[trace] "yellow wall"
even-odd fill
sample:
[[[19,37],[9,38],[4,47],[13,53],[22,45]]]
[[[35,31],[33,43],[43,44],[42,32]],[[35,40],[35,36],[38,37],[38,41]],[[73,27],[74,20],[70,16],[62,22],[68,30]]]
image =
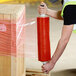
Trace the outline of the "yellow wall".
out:
[[[2,3],[14,1],[15,0],[0,0],[0,3]]]
[[[43,0],[0,0],[0,3],[28,3],[40,1],[45,1]]]

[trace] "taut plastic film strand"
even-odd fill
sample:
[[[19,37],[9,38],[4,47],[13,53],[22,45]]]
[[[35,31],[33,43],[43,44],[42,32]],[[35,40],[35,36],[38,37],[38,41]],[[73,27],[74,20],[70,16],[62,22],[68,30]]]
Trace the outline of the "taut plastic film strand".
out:
[[[50,48],[50,44],[49,33],[49,17],[37,17],[37,25],[38,39],[38,57],[39,61],[42,61],[43,62],[51,60]]]

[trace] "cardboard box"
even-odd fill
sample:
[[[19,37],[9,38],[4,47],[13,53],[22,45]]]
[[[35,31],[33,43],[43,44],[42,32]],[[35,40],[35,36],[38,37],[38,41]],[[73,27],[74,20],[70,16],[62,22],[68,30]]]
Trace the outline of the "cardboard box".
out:
[[[23,25],[25,24],[25,5],[17,5],[13,4],[15,5],[0,4],[0,76],[25,76],[24,60],[24,44],[25,40],[24,42],[25,36],[25,30]]]

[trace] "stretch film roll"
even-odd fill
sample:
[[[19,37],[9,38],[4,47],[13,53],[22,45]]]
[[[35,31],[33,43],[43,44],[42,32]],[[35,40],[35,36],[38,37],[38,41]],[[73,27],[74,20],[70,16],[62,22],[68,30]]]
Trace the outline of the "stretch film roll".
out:
[[[51,60],[50,46],[49,32],[49,17],[37,17],[37,25],[38,39],[38,57],[39,61],[44,62]]]

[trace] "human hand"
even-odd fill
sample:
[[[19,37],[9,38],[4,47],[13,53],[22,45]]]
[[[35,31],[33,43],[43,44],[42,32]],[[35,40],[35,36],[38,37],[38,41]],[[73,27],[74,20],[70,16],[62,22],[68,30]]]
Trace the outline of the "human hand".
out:
[[[42,1],[39,7],[38,6],[38,11],[40,15],[43,14],[47,14],[47,9],[48,9],[45,3],[43,2]],[[43,5],[45,7],[40,6]]]
[[[42,65],[42,70],[43,72],[48,74],[50,70],[51,71],[53,69],[55,64],[51,61],[50,61],[44,65]]]

